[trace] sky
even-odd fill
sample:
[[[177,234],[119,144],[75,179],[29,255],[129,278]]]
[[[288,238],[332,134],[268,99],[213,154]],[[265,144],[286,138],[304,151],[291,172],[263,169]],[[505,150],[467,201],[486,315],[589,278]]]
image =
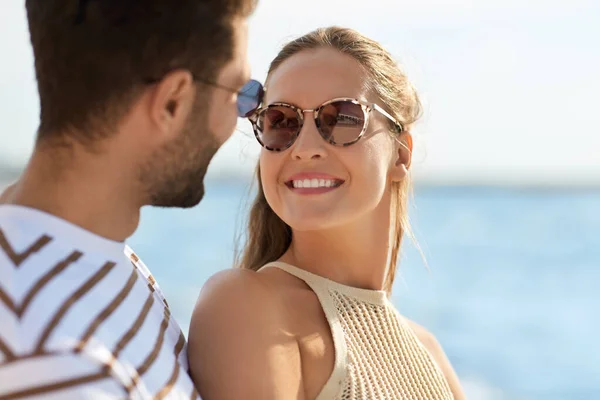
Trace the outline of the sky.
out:
[[[321,26],[338,25],[353,28],[382,43],[403,66],[414,83],[425,105],[425,114],[414,130],[416,145],[412,170],[418,179],[440,182],[513,183],[540,184],[600,184],[600,72],[600,2],[593,0],[445,0],[304,0],[300,3],[276,0],[259,0],[259,6],[250,21],[250,61],[254,78],[263,81],[270,61],[287,41]],[[30,154],[39,118],[39,106],[23,1],[0,0],[0,164],[22,165]],[[260,148],[253,137],[249,123],[241,120],[237,131],[216,156],[209,170],[209,176],[218,177],[251,173]]]

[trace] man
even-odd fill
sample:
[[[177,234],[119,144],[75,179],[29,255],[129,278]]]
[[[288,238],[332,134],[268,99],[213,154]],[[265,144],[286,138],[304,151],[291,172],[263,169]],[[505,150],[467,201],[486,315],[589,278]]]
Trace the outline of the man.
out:
[[[56,399],[103,398],[198,398],[188,374],[185,340],[152,276],[138,258],[123,243],[137,228],[141,206],[192,207],[204,197],[203,177],[213,155],[235,130],[237,93],[249,79],[246,20],[254,7],[253,0],[26,0],[26,4],[41,105],[41,120],[34,151],[22,177],[1,196],[0,212],[0,399],[31,398]]]

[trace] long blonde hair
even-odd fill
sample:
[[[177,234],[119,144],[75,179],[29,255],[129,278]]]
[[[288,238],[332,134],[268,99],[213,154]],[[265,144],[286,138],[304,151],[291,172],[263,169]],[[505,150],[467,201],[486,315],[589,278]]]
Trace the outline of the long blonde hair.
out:
[[[422,106],[414,88],[387,50],[378,43],[353,30],[339,27],[327,27],[318,29],[296,39],[285,45],[270,65],[267,78],[286,60],[301,51],[326,47],[332,48],[352,57],[359,62],[366,71],[368,88],[374,93],[383,104],[384,108],[405,127],[409,128],[422,114]],[[260,166],[256,167],[257,194],[251,208],[248,221],[246,241],[242,252],[238,256],[236,264],[239,268],[257,270],[266,264],[280,258],[288,249],[292,240],[292,229],[276,215],[267,202],[263,191],[260,173]],[[403,234],[411,235],[407,208],[411,185],[409,177],[399,182],[392,182],[391,205],[391,248],[385,283],[385,289],[389,292],[393,284]]]

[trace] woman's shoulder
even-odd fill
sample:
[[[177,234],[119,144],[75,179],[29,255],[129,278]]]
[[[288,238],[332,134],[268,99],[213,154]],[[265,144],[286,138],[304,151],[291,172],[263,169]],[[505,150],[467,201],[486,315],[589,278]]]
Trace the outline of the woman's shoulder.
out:
[[[278,293],[267,274],[241,269],[230,269],[218,273],[209,278],[201,290],[193,312],[189,333],[188,352],[191,373],[203,397],[236,398],[273,398],[272,393],[285,393],[286,388],[293,387],[301,380],[295,368],[298,354],[298,345],[294,337],[287,334],[285,313],[278,300]],[[267,380],[264,371],[270,372]]]
[[[243,331],[248,339],[267,335],[271,337],[270,332],[282,330],[283,331],[301,334],[303,322],[309,321],[308,315],[313,315],[320,306],[316,296],[307,285],[297,278],[277,268],[267,268],[258,272],[246,269],[231,269],[218,272],[209,278],[203,286],[193,311],[189,337],[208,340],[215,337],[223,338],[236,332]]]
[[[246,311],[253,312],[261,312],[270,311],[271,316],[277,305],[273,302],[273,298],[276,294],[275,289],[267,277],[262,274],[255,271],[243,269],[228,269],[217,273],[212,276],[206,281],[201,290],[195,309],[215,308],[227,311],[228,313],[235,312],[240,307]]]
[[[432,332],[421,325],[406,318],[403,318],[411,329],[417,338],[423,345],[440,368],[446,379],[453,393],[456,400],[460,400],[465,398],[458,378],[440,343]]]
[[[423,345],[431,354],[436,360],[441,359],[444,352],[439,342],[433,333],[421,325],[407,318],[404,318],[408,325],[419,340]]]
[[[283,306],[285,298],[289,292],[290,283],[289,278],[274,268],[258,272],[246,269],[233,268],[218,272],[209,278],[202,287],[193,314],[193,318],[208,317],[214,313],[230,317],[238,317],[241,313],[246,318],[250,316],[280,325],[284,323],[286,311]]]
[[[219,272],[209,278],[202,288],[192,314],[189,335],[189,347],[196,355],[211,353],[213,344],[218,342],[225,346],[219,352],[219,357],[227,357],[227,352],[232,351],[237,354],[241,351],[250,352],[253,348],[269,346],[274,337],[273,332],[277,332],[284,324],[285,320],[270,284],[262,275],[254,271],[239,269],[232,269]]]
[[[208,279],[202,288],[202,291],[207,291],[212,293],[214,291],[218,292],[235,288],[245,290],[249,289],[251,290],[262,286],[262,278],[256,271],[237,268],[231,268],[216,273]]]

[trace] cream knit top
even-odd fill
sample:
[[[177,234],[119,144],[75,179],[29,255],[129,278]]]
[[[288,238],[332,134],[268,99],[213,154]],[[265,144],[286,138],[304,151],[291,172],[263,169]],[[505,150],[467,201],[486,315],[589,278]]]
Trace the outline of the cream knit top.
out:
[[[335,352],[335,360],[333,372],[318,396],[317,400],[378,400],[382,399],[397,400],[452,400],[453,396],[446,380],[435,361],[388,299],[385,291],[361,289],[343,285],[282,262],[275,262],[265,265],[262,269],[271,267],[280,269],[304,281],[316,294],[323,309],[332,333]]]

